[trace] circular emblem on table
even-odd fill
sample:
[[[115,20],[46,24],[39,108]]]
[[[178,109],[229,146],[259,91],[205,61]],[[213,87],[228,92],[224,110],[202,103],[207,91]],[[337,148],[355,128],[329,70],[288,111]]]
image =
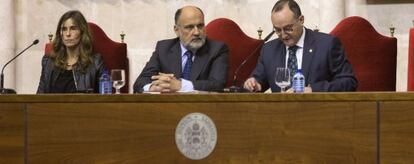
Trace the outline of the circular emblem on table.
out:
[[[181,119],[176,129],[175,136],[176,143],[179,150],[184,156],[190,159],[197,160],[202,159],[206,157],[214,150],[217,140],[217,131],[214,123],[207,115],[200,113],[190,113]]]

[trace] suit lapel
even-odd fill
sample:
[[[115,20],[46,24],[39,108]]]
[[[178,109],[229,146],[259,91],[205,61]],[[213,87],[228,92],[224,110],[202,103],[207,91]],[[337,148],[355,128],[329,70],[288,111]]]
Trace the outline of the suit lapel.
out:
[[[206,39],[206,42],[196,53],[194,61],[192,65],[190,79],[191,77],[191,81],[195,81],[198,77],[206,64],[207,63],[209,62],[209,55],[208,51],[209,49],[208,42]]]
[[[280,91],[280,89],[275,83],[276,68],[285,68],[287,64],[286,63],[286,47],[281,41],[280,43],[282,44],[277,44],[279,45],[275,47],[275,51],[273,55],[276,55],[276,60],[272,62],[275,63],[273,68],[270,69],[272,69],[270,73],[271,75],[269,81],[269,86],[271,87],[272,91]]]
[[[286,65],[285,63],[286,59],[286,48],[284,44],[276,44],[278,45],[274,47],[272,54],[274,60],[271,60],[271,65],[270,71],[272,72],[269,72],[270,74],[271,75],[269,80],[272,82],[269,84],[274,84],[273,81],[275,77],[276,68],[283,67],[287,66]]]
[[[313,57],[314,57],[316,50],[314,43],[313,31],[306,29],[306,33],[305,37],[303,53],[302,62],[302,71],[305,77],[306,81],[309,81],[309,72]]]
[[[279,44],[279,45],[275,50],[274,55],[276,55],[276,66],[274,70],[275,72],[277,67],[286,67],[286,46],[283,44]]]
[[[181,63],[182,63],[181,51],[180,42],[178,38],[177,41],[172,48],[171,46],[170,52],[168,56],[168,61],[171,61],[171,66],[174,76],[178,78],[181,78],[182,71],[182,67]],[[168,73],[170,72],[166,72],[164,73]]]

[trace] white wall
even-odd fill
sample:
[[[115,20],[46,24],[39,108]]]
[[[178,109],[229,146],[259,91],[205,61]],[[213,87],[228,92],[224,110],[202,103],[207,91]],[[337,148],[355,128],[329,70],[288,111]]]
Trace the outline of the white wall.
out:
[[[13,0],[4,0],[0,5],[0,23],[0,37],[2,41],[0,43],[0,70],[5,65],[8,60],[12,59],[14,55],[15,41],[15,33],[14,29],[15,25],[14,14],[14,5]],[[4,84],[4,87],[9,88],[15,88],[15,76],[5,76]],[[6,68],[3,73],[6,75],[14,75],[15,73],[15,65],[14,63],[10,63]]]
[[[21,50],[36,38],[40,39],[40,44],[32,48],[17,60],[14,72],[6,72],[7,78],[15,77],[15,86],[9,82],[8,86],[16,88],[17,92],[31,94],[36,92],[40,74],[40,61],[43,54],[44,46],[48,39],[47,34],[54,33],[58,19],[66,11],[72,9],[78,9],[84,14],[88,21],[94,22],[101,26],[110,38],[116,41],[120,41],[120,34],[122,30],[126,35],[125,41],[128,45],[128,55],[130,59],[130,84],[132,84],[151,54],[157,40],[175,37],[173,30],[173,18],[175,10],[181,6],[191,4],[199,6],[205,13],[206,22],[221,17],[230,18],[239,24],[245,33],[252,37],[257,38],[257,30],[260,26],[264,31],[263,35],[267,35],[271,29],[270,12],[276,0],[70,0],[38,0],[34,1],[18,0],[13,3],[15,7],[14,15],[4,15],[5,11],[0,12],[0,22],[15,22],[16,31],[12,26],[0,27],[8,29],[7,35],[15,36],[15,40],[6,40],[7,44],[0,43],[0,50],[6,50],[11,47],[16,52]],[[402,91],[406,90],[406,80],[408,31],[412,24],[409,15],[414,15],[413,4],[366,5],[365,0],[298,0],[305,17],[305,25],[313,30],[316,26],[324,32],[330,32],[340,20],[347,16],[358,15],[368,19],[381,34],[389,35],[388,25],[392,24],[397,28],[396,35],[398,42],[398,59],[397,90]],[[11,56],[0,55],[0,67]],[[8,45],[5,49],[1,45]]]

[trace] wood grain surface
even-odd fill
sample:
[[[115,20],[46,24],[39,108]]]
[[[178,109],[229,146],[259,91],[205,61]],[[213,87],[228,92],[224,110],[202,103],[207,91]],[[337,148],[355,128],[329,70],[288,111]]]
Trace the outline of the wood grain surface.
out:
[[[414,92],[364,92],[362,93],[324,93],[302,94],[220,94],[216,93],[190,94],[166,94],[152,95],[148,94],[130,95],[91,95],[87,94],[71,95],[0,95],[0,163],[124,163],[286,163],[290,164],[349,163],[414,163],[413,139],[414,115]],[[193,112],[200,112],[209,116],[217,126],[218,136],[216,148],[207,158],[195,161],[186,158],[178,150],[175,143],[175,128],[182,117]]]
[[[376,134],[375,103],[365,102],[289,102],[262,102],[254,103],[244,102],[218,103],[193,102],[189,103],[41,103],[31,104],[28,108],[28,141],[29,163],[178,163],[322,163],[376,163]],[[205,159],[198,161],[189,160],[180,154],[175,144],[175,129],[180,119],[187,114],[194,112],[200,112],[206,114],[215,122],[218,132],[218,140],[215,151]]]
[[[380,127],[380,151],[381,163],[388,164],[410,164],[414,163],[414,102],[402,101],[398,102],[381,102]]]
[[[24,105],[20,104],[16,104],[0,103],[0,163],[5,164],[23,164],[24,162]]]
[[[337,102],[360,101],[414,101],[414,92],[340,92],[335,93],[321,93],[299,94],[282,94],[278,93],[274,94],[252,93],[225,94],[215,93],[191,94],[132,94],[110,95],[84,94],[52,94],[30,95],[7,95],[0,96],[0,103],[101,103],[103,102],[122,103],[163,102],[161,103],[172,102],[176,103],[179,102],[246,102],[305,102],[309,101],[318,102]]]

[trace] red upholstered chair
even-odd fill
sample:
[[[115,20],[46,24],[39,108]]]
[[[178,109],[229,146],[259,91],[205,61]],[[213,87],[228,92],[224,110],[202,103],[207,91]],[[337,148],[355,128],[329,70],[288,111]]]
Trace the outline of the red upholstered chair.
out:
[[[125,86],[121,90],[122,93],[128,93],[129,83],[129,64],[127,56],[127,44],[123,43],[120,43],[112,41],[98,25],[89,22],[88,24],[93,38],[93,51],[102,55],[105,66],[109,71],[113,69],[125,69],[126,82]],[[52,46],[50,43],[45,45],[45,54],[49,54],[52,50]]]
[[[360,17],[354,16],[343,19],[331,32],[331,34],[338,37],[341,41],[345,49],[348,58],[352,66],[358,80],[358,86],[357,91],[395,91],[396,87],[396,73],[397,51],[397,39],[381,35],[373,27],[368,21]]]
[[[409,38],[409,49],[408,66],[408,76],[407,87],[407,91],[414,91],[414,28],[412,28],[410,29]]]
[[[263,44],[263,40],[258,40],[250,37],[245,34],[236,23],[229,19],[223,18],[219,18],[210,22],[206,27],[206,33],[208,38],[226,43],[229,48],[229,68],[227,82],[227,86],[231,86],[232,84],[234,74],[238,66],[257,48],[258,48],[254,56],[251,57],[241,69],[237,77],[236,85],[239,86],[247,79],[255,67],[258,57],[260,53],[260,49]]]

